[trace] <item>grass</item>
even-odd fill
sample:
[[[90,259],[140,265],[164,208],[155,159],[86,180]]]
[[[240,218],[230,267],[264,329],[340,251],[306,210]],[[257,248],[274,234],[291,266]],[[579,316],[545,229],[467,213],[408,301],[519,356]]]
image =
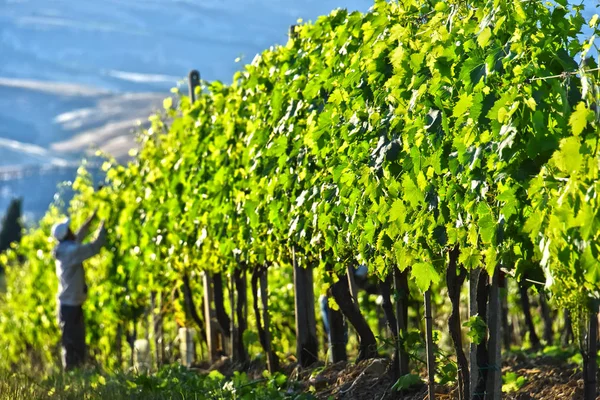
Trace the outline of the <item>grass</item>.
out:
[[[114,400],[129,400],[146,399],[150,400],[167,399],[196,400],[226,400],[241,399],[245,400],[280,399],[311,399],[310,395],[295,393],[289,385],[286,377],[279,374],[272,376],[265,375],[264,379],[252,381],[244,374],[237,373],[228,379],[215,370],[207,375],[200,375],[179,366],[168,366],[155,374],[147,375],[138,375],[122,373],[104,374],[97,371],[87,370],[59,374],[44,378],[4,372],[0,374],[0,400],[50,399],[81,400],[109,399]]]
[[[142,375],[136,376],[123,374],[105,375],[90,371],[80,371],[55,375],[43,379],[39,377],[30,377],[20,374],[4,374],[0,379],[0,400],[41,399],[109,399],[113,400],[128,399],[201,399],[210,398],[202,393],[210,391],[202,385],[205,380],[198,377],[180,375],[176,381],[165,377],[158,378]]]

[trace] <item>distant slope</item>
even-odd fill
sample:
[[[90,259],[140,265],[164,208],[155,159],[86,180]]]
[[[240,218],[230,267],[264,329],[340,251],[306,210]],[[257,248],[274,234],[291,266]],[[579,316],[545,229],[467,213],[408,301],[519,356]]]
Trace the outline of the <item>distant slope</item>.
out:
[[[82,158],[98,147],[123,161],[128,157],[128,151],[136,145],[133,131],[138,128],[139,122],[144,123],[150,114],[161,107],[163,98],[169,93],[115,93],[79,85],[4,78],[0,78],[0,216],[13,197],[24,197],[23,209],[29,221],[39,218],[52,200],[58,183],[74,178],[77,166]]]
[[[125,157],[129,148],[134,144],[132,131],[154,111],[159,108],[163,99],[168,93],[111,93],[107,91],[76,85],[3,78],[0,77],[0,166],[30,165],[34,163],[43,164],[60,164],[66,161],[78,159],[92,146],[109,151],[116,157]]]

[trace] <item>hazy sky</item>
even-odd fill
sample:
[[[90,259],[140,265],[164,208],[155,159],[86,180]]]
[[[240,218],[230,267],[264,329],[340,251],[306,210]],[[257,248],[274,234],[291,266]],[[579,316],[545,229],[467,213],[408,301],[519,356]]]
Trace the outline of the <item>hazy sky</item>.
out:
[[[133,90],[166,90],[191,69],[199,69],[204,79],[228,81],[239,66],[234,63],[235,58],[242,55],[244,62],[250,62],[255,54],[274,44],[285,42],[289,25],[301,18],[309,21],[338,7],[366,11],[373,4],[372,0],[87,0],[0,0],[0,77],[48,80],[92,85],[118,91]],[[599,0],[583,0],[589,8],[586,17],[591,17]]]
[[[366,11],[372,4],[371,0],[166,0],[97,0],[91,1],[69,0],[48,1],[44,0],[28,1],[0,0],[0,77],[36,79],[80,83],[116,90],[129,90],[168,89],[176,79],[185,76],[190,69],[199,69],[204,79],[230,80],[238,66],[233,61],[240,55],[249,63],[255,54],[274,44],[286,41],[288,28],[299,18],[309,21],[338,7]]]

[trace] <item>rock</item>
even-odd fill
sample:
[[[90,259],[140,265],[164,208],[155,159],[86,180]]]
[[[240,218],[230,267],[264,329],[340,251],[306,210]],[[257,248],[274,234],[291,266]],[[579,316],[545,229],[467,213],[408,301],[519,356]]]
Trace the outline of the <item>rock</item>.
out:
[[[370,363],[364,370],[361,375],[373,377],[378,377],[382,376],[386,373],[389,363],[387,359],[373,359]]]
[[[328,379],[320,375],[317,376],[309,380],[309,384],[315,388],[316,390],[320,390],[328,386],[330,383]]]

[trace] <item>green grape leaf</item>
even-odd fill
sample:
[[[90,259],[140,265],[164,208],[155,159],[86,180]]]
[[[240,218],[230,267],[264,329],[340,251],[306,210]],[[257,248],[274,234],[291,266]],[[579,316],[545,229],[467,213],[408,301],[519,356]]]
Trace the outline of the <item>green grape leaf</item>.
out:
[[[472,96],[467,93],[464,93],[459,96],[459,99],[455,106],[453,110],[453,117],[458,118],[464,117],[468,112],[473,104],[473,100]]]
[[[483,48],[487,46],[489,42],[492,35],[492,30],[488,27],[487,27],[482,30],[477,39],[479,46]]]
[[[498,200],[505,203],[502,206],[501,211],[507,221],[513,215],[517,214],[519,207],[519,201],[518,201],[515,193],[517,189],[514,187],[510,187],[497,196]]]
[[[594,112],[586,107],[585,102],[579,102],[575,108],[575,110],[569,118],[569,123],[575,136],[579,136],[583,131],[589,122],[593,121],[594,117]]]
[[[431,263],[421,262],[413,265],[411,269],[411,275],[415,281],[419,289],[423,292],[427,291],[431,284],[438,284],[441,278],[439,274]]]
[[[559,151],[555,152],[553,156],[553,161],[559,170],[565,172],[570,173],[579,169],[581,164],[583,161],[583,156],[581,153],[581,146],[579,138],[575,137],[570,137],[562,140],[561,139]]]
[[[481,239],[484,244],[493,244],[496,234],[496,229],[497,225],[493,219],[491,214],[487,214],[479,218],[478,223],[479,228],[479,232]]]
[[[463,326],[470,329],[467,333],[468,336],[474,344],[480,344],[487,334],[487,324],[482,318],[477,315],[470,317],[469,321],[464,321]]]
[[[393,203],[389,211],[389,221],[392,222],[405,217],[406,213],[406,208],[403,203],[400,199],[396,199]]]
[[[591,246],[587,246],[583,252],[581,256],[581,262],[582,266],[585,276],[585,280],[590,284],[596,289],[600,288],[600,261],[596,259],[593,255],[591,250]]]
[[[413,181],[408,175],[405,175],[403,181],[403,193],[405,198],[410,204],[414,208],[420,204],[424,202],[424,196],[422,192],[418,188]]]
[[[459,257],[459,263],[463,265],[466,269],[470,270],[481,267],[481,261],[482,257],[480,253],[475,249],[470,246],[467,250],[463,249],[462,250]]]
[[[497,254],[496,247],[494,246],[489,246],[483,253],[483,254],[485,258],[485,269],[489,276],[493,276],[495,270],[497,266]]]

